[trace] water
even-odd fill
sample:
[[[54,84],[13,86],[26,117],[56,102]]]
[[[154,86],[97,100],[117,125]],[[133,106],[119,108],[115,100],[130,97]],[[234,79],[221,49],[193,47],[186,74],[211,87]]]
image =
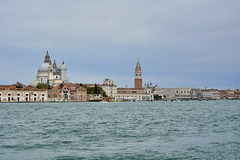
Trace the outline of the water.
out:
[[[141,102],[107,103],[5,103],[0,103],[0,159],[3,160],[19,159],[24,160],[41,159],[66,160],[89,159],[240,159],[240,101],[200,101],[177,102]]]

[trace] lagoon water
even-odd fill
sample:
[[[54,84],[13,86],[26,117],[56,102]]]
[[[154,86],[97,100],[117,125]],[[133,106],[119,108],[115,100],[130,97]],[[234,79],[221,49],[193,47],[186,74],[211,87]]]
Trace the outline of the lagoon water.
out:
[[[190,101],[186,102],[177,101],[173,102],[134,102],[112,103],[0,103],[0,160],[27,160],[40,159],[67,160],[90,159],[240,159],[240,101]]]

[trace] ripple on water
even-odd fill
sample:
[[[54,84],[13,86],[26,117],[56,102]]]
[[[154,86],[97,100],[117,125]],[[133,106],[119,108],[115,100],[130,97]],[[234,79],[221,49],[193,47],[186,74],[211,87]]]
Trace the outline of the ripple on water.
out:
[[[0,159],[88,159],[239,159],[240,155],[240,127],[239,123],[240,117],[240,105],[239,101],[228,101],[226,102],[214,101],[203,102],[193,101],[191,102],[161,102],[111,103],[107,104],[97,103],[57,103],[17,104],[0,104]]]

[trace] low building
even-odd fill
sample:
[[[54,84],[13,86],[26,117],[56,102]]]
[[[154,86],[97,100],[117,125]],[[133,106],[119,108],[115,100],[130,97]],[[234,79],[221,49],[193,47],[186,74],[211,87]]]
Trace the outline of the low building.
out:
[[[25,85],[18,85],[22,83],[18,83],[14,85],[1,85],[0,88],[0,102],[42,102],[47,101],[47,90],[45,89],[38,89],[30,87],[26,87]]]
[[[197,100],[201,98],[200,90],[199,88],[195,88],[187,87],[189,88],[185,87],[187,88],[156,88],[154,92],[155,95],[160,95],[158,96],[166,97],[166,99],[173,100],[177,99],[182,100]]]
[[[154,99],[154,98],[153,94],[139,93],[118,93],[114,98],[117,100],[133,101],[153,101]]]
[[[216,89],[205,89],[201,90],[201,98],[204,100],[219,100],[220,98],[220,92]]]
[[[236,89],[234,93],[234,99],[240,99],[240,93],[239,89]]]
[[[87,90],[79,85],[79,84],[66,83],[62,85],[61,85],[58,87],[52,87],[52,88],[48,90],[48,101],[54,102],[52,101],[59,102],[77,101],[88,101]]]
[[[115,96],[117,93],[117,85],[114,84],[114,81],[113,81],[108,78],[107,78],[103,81],[103,85],[100,85],[100,86],[105,92],[108,97],[115,97]]]
[[[225,90],[219,90],[220,95],[220,99],[223,99],[224,100],[228,99],[228,92]]]
[[[221,99],[220,94],[221,93],[217,90],[213,91],[212,92],[212,98],[213,100],[217,100]]]
[[[235,97],[234,96],[234,92],[236,91],[232,90],[226,90],[227,94],[228,94],[228,98],[229,100],[233,100]]]
[[[169,100],[177,99],[176,98],[176,96],[173,88],[156,88],[154,92],[154,95],[158,95],[162,97],[164,97]]]

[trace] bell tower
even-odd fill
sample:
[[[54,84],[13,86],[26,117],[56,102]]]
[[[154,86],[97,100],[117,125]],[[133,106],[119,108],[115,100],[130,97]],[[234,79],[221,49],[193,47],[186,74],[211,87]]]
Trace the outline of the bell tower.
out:
[[[53,86],[53,78],[54,80],[53,73],[53,66],[51,62],[51,61],[50,59],[48,70],[48,84],[49,86]]]
[[[135,70],[135,89],[142,89],[142,72],[140,63],[139,58],[138,59]]]

